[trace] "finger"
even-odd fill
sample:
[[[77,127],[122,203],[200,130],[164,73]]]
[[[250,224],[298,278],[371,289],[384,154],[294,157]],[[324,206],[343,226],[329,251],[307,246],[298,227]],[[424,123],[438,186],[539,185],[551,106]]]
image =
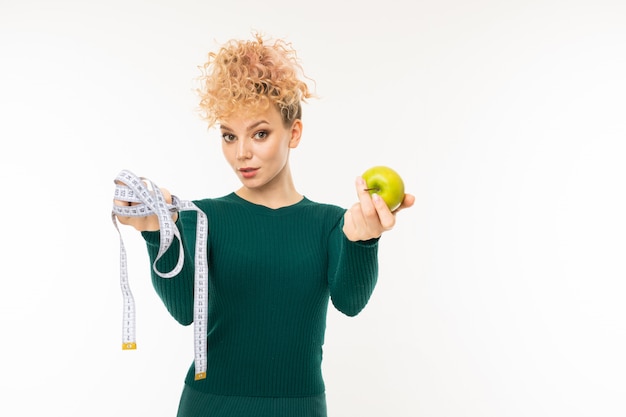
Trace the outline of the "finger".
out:
[[[164,188],[160,188],[160,190],[167,204],[171,204],[172,202],[172,196],[168,189]]]
[[[129,202],[121,200],[114,199],[113,201],[115,206],[129,206],[130,204]]]
[[[400,211],[400,210],[408,208],[414,205],[415,201],[415,196],[411,194],[405,194],[404,198],[401,204],[394,212],[394,214]]]
[[[355,183],[357,192],[357,196],[359,200],[361,210],[365,219],[370,218],[376,214],[376,209],[374,206],[371,195],[367,187],[366,181],[361,177],[357,177]]]
[[[378,218],[379,223],[383,230],[387,231],[392,229],[395,224],[395,216],[390,210],[385,201],[377,194],[373,194],[372,199]]]

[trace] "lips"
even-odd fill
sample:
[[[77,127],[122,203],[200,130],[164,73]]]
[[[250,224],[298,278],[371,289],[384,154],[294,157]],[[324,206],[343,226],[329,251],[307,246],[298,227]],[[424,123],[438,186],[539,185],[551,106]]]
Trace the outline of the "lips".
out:
[[[255,176],[258,170],[258,168],[243,167],[245,168],[240,168],[239,171],[244,178],[251,178]]]

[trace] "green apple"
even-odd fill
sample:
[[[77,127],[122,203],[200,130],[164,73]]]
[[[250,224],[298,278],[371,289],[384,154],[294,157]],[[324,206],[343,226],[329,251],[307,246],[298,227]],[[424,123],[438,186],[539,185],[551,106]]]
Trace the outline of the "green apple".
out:
[[[365,171],[362,176],[366,183],[366,190],[371,194],[376,193],[383,199],[391,211],[396,210],[402,202],[405,196],[404,183],[399,174],[394,170],[386,166],[374,166]]]

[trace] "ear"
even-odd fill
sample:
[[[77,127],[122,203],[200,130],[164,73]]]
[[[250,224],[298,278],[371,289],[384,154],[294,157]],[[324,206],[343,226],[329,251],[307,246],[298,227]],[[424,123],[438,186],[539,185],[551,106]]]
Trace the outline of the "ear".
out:
[[[291,127],[291,137],[289,143],[289,148],[296,148],[298,145],[300,141],[302,134],[302,121],[299,119],[295,119]]]

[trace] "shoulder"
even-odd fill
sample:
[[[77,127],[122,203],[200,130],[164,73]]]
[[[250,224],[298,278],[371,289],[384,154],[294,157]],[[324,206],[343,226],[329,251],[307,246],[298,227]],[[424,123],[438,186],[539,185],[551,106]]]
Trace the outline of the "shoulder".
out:
[[[303,201],[303,205],[317,211],[321,213],[336,214],[345,212],[345,209],[341,207],[334,204],[327,203],[323,203],[311,200],[306,197],[304,197]]]
[[[232,207],[235,203],[229,194],[224,196],[215,198],[207,198],[194,200],[190,200],[192,204],[207,215],[213,216],[225,211],[232,211]],[[188,209],[180,212],[180,219],[184,222],[190,222],[195,223],[197,215],[196,211],[192,209]]]
[[[227,208],[232,206],[237,205],[238,201],[234,196],[234,192],[229,194],[215,198],[208,198],[196,200],[192,201],[198,208],[206,212],[213,210],[217,210]]]
[[[321,221],[328,224],[334,225],[342,219],[346,209],[336,205],[327,203],[322,203],[310,200],[305,197],[303,207],[307,216],[311,216],[313,219]]]

